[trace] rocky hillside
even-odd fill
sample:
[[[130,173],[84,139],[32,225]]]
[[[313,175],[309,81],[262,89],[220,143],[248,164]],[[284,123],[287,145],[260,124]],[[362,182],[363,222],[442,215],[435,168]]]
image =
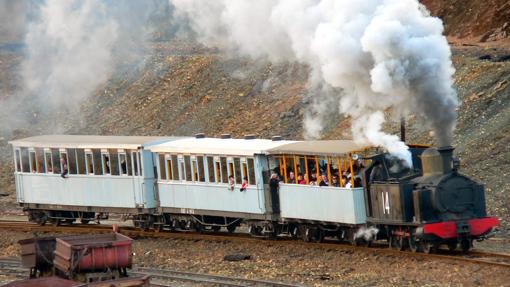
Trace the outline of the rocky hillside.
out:
[[[246,59],[226,58],[217,52],[180,40],[153,42],[153,56],[149,58],[143,68],[118,70],[113,77],[90,98],[79,105],[79,113],[61,112],[32,119],[31,125],[7,134],[0,130],[0,193],[6,193],[6,197],[0,199],[6,209],[18,212],[15,208],[11,153],[6,140],[31,135],[53,132],[57,122],[61,128],[58,132],[75,134],[142,135],[191,135],[200,131],[212,136],[230,132],[235,138],[250,133],[263,137],[278,135],[293,139],[301,139],[303,132],[302,121],[307,102],[304,97],[306,93],[307,67],[292,64],[276,65],[265,63],[254,63]],[[491,46],[463,45],[452,46],[456,70],[455,83],[462,103],[459,109],[459,120],[455,136],[456,153],[462,159],[462,171],[486,184],[489,213],[501,217],[505,228],[509,228],[510,200],[510,97],[510,50],[497,43]],[[453,36],[480,37],[504,25],[488,24],[480,32],[477,23],[471,22],[461,25],[465,16],[455,10],[455,1],[424,1],[437,15],[445,15],[448,33]],[[0,56],[0,95],[16,88],[16,79],[13,74],[22,59],[18,51],[1,46]],[[331,116],[323,138],[350,138],[350,123],[348,118]],[[408,118],[408,142],[432,144],[433,140],[414,118]],[[397,123],[387,125],[386,130],[397,132]],[[467,1],[466,7],[477,8],[476,1]]]

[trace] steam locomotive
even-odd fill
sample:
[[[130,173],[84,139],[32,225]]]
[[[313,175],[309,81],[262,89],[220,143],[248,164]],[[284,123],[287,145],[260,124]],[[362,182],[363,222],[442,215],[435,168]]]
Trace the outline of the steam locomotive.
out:
[[[373,163],[364,170],[364,182],[367,205],[367,223],[380,229],[378,237],[388,239],[390,247],[402,250],[408,247],[411,251],[434,252],[441,244],[446,244],[450,250],[455,250],[459,244],[463,251],[467,251],[471,248],[473,239],[484,240],[498,223],[497,218],[486,216],[484,187],[458,171],[459,161],[452,156],[454,149],[450,146],[437,149],[433,148],[411,148],[414,169],[406,167],[401,161],[386,154],[379,154],[371,158]]]

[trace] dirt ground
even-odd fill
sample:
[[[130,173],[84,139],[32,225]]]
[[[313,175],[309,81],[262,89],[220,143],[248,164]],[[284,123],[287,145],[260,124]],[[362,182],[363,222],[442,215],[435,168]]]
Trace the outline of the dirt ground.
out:
[[[510,273],[507,269],[453,261],[433,260],[384,254],[379,252],[355,251],[344,249],[319,247],[312,244],[289,244],[288,242],[261,240],[242,242],[178,239],[139,239],[134,242],[133,248],[135,265],[140,266],[171,269],[211,274],[296,283],[308,286],[510,286]],[[29,237],[32,234],[0,231],[0,257],[14,256],[18,253],[17,240]],[[223,261],[224,256],[231,254],[250,254],[252,259],[236,262]]]

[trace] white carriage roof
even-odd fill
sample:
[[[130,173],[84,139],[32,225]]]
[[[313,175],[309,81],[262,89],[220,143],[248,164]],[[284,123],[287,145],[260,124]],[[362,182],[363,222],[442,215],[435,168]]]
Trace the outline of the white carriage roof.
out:
[[[273,148],[268,150],[268,154],[291,154],[314,155],[340,155],[345,154],[350,152],[359,151],[369,147],[360,145],[351,140],[316,140],[312,141],[302,141],[294,142],[279,146]]]
[[[223,155],[228,155],[251,156],[255,154],[266,154],[268,149],[295,142],[286,140],[274,141],[266,139],[240,139],[200,138],[184,138],[157,144],[144,145],[145,149],[155,152],[177,153],[188,154],[200,154]]]
[[[274,141],[266,139],[252,139],[248,140],[242,139],[233,139],[203,138],[199,139],[193,138],[184,138],[171,141],[152,144],[145,144],[144,148],[155,152],[168,153],[226,155],[251,156],[255,154],[290,154],[313,155],[340,155],[355,151],[361,150],[367,147],[356,144],[350,140],[330,140],[308,141],[290,141],[288,140]]]
[[[179,137],[137,136],[107,136],[85,135],[43,135],[39,136],[34,136],[8,142],[14,146],[29,147],[40,147],[63,148],[108,148],[131,149],[136,149],[146,143],[155,143],[165,141],[169,141]]]

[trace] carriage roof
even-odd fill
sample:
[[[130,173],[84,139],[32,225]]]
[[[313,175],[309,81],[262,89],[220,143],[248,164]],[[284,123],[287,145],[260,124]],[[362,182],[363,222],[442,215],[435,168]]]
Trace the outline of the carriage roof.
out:
[[[10,141],[13,146],[31,147],[72,148],[108,148],[131,149],[136,149],[147,143],[155,143],[163,141],[169,141],[177,137],[139,136],[107,136],[85,135],[41,135]]]
[[[274,154],[272,155],[285,154],[316,155],[339,155],[364,149],[366,147],[356,144],[350,140],[328,140],[306,141],[296,141],[284,140],[274,141],[267,139],[241,139],[199,138],[184,138],[171,141],[145,145],[144,148],[154,152],[167,153],[202,154],[213,154],[228,155],[251,156],[255,154]]]

